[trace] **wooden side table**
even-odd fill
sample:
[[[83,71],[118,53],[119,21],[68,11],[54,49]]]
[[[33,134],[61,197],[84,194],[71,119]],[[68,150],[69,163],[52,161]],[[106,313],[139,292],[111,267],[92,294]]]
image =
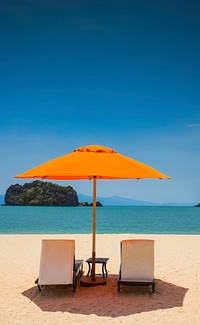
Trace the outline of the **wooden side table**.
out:
[[[106,265],[108,260],[110,259],[108,258],[95,258],[95,264],[102,264],[102,272],[103,278],[104,278],[106,274],[106,278],[108,275]],[[91,268],[92,262],[92,258],[88,258],[86,261],[88,264],[88,269],[87,278],[90,274],[91,277],[92,273],[92,266]]]

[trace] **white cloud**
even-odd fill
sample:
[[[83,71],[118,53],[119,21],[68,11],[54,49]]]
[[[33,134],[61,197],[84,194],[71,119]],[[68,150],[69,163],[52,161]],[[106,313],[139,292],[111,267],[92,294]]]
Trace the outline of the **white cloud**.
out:
[[[191,124],[187,126],[191,128],[196,127],[200,127],[200,123],[194,123],[196,124]]]

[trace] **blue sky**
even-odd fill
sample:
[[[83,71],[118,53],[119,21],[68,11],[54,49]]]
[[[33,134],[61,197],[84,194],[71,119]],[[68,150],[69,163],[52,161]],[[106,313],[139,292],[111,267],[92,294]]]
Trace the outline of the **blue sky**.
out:
[[[0,141],[1,145],[0,176],[0,193],[4,194],[8,186],[17,182],[22,184],[28,180],[15,180],[14,176],[46,161],[67,153],[80,146],[92,144],[104,145],[149,165],[172,177],[172,181],[147,180],[99,181],[97,191],[100,196],[116,195],[155,202],[200,202],[200,175],[199,171],[200,155],[200,31],[200,1],[163,0],[165,1],[87,0],[83,1],[73,0],[39,0],[8,0],[0,2]],[[78,193],[91,194],[92,183],[88,181],[61,182],[62,185],[72,185]]]

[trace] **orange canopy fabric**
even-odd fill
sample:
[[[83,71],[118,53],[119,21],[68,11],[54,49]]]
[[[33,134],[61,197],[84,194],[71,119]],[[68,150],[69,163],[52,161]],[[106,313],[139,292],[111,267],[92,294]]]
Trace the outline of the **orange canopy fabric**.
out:
[[[100,179],[129,179],[133,178],[138,179],[147,178],[170,179],[170,177],[160,172],[145,164],[118,153],[114,150],[109,148],[97,145],[92,145],[86,146],[74,150],[73,152],[47,162],[14,177],[19,178],[35,178],[61,180],[68,180],[91,179],[95,178]]]

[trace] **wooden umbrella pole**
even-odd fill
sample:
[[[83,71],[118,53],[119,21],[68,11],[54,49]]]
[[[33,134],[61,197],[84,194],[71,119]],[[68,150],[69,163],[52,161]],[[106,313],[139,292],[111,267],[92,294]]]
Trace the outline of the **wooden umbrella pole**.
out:
[[[92,280],[95,280],[95,267],[96,249],[96,176],[94,176],[93,179],[93,213],[92,230]]]

